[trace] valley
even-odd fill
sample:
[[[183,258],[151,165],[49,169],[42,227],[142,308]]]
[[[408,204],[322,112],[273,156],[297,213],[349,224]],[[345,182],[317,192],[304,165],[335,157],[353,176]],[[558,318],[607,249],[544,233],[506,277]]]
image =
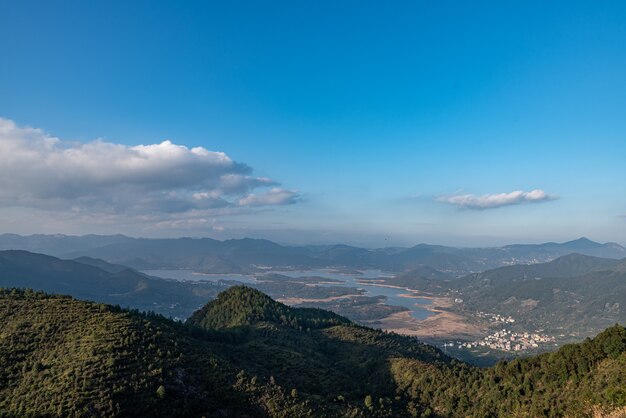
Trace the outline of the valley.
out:
[[[315,307],[331,310],[363,324],[372,325],[396,313],[405,312],[409,319],[422,320],[437,314],[432,308],[430,298],[420,296],[418,292],[413,290],[384,284],[384,277],[391,277],[390,273],[377,270],[369,270],[347,273],[333,269],[306,270],[270,271],[257,275],[218,275],[200,274],[187,270],[144,270],[143,273],[151,276],[184,281],[205,281],[227,285],[245,284],[263,291],[277,300],[292,306]]]
[[[418,245],[412,249],[362,250],[344,246],[334,246],[335,255],[329,259],[329,248],[306,249],[282,246],[263,240],[218,241],[189,239],[171,240],[140,240],[118,237],[61,237],[14,238],[2,244],[6,236],[0,236],[0,246],[23,244],[62,248],[76,254],[71,245],[90,247],[88,254],[67,260],[21,250],[0,251],[0,287],[28,287],[158,313],[183,322],[204,303],[229,287],[243,284],[253,287],[290,306],[326,309],[346,317],[359,324],[417,338],[434,345],[462,360],[482,365],[492,364],[498,360],[539,353],[592,336],[611,325],[626,322],[626,314],[623,305],[626,295],[624,260],[571,252],[557,257],[561,252],[578,250],[590,253],[604,252],[615,257],[622,250],[615,244],[599,244],[583,239],[560,244],[552,243],[528,246],[513,245],[496,249],[461,249],[464,254],[481,255],[508,252],[526,255],[526,260],[538,261],[548,258],[547,262],[506,265],[470,273],[440,269],[442,261],[459,251],[444,247]],[[225,272],[221,267],[213,270],[190,268],[182,257],[197,259],[201,252],[204,260],[219,257],[237,271]],[[383,258],[409,252],[416,259],[404,258],[407,269],[397,270],[380,268]],[[133,266],[155,265],[157,259],[162,267],[137,269],[118,263],[125,258]],[[308,259],[306,266],[288,262]],[[525,334],[538,335],[542,338],[526,339]],[[240,261],[246,259],[253,263],[246,265]],[[496,258],[490,262],[504,264]]]
[[[229,276],[225,275],[201,275],[188,271],[146,271],[150,274],[195,281],[207,280],[220,283],[246,283],[290,304],[320,307],[338,312],[364,324],[440,342],[447,338],[466,342],[484,337],[506,325],[520,334],[542,330],[561,344],[572,341],[623,319],[619,296],[624,291],[622,264],[619,260],[595,257],[572,253],[545,263],[513,265],[457,277],[448,277],[432,268],[396,273],[372,269],[346,273],[334,268],[303,270],[267,270],[261,274]],[[590,299],[590,293],[595,297],[593,304],[587,305],[584,301]],[[598,301],[607,299],[600,305]]]
[[[207,281],[227,286],[243,284],[259,289],[281,302],[294,307],[313,307],[332,311],[363,325],[417,338],[435,345],[454,356],[476,364],[489,365],[501,359],[547,351],[572,340],[561,334],[542,334],[536,330],[529,328],[530,324],[517,323],[513,317],[479,311],[475,312],[463,308],[463,300],[445,295],[428,295],[417,290],[385,283],[396,278],[394,274],[377,270],[345,273],[335,269],[274,271],[270,270],[261,275],[216,275],[200,274],[185,270],[149,270],[142,273],[163,278],[175,278],[182,281]]]

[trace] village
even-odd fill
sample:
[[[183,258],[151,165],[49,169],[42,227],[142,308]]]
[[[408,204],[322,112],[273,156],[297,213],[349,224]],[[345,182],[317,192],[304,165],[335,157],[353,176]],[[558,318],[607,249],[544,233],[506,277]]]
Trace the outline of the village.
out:
[[[503,329],[487,336],[480,340],[472,342],[457,342],[459,349],[465,348],[467,349],[481,347],[497,350],[506,351],[524,351],[538,348],[540,344],[555,342],[555,338],[538,332],[531,333],[527,332],[516,332],[503,328]]]
[[[477,312],[476,316],[479,318],[483,318],[488,320],[492,323],[490,324],[507,323],[515,323],[515,319],[513,317],[509,316],[501,315],[499,314],[487,313],[480,311],[481,312]]]

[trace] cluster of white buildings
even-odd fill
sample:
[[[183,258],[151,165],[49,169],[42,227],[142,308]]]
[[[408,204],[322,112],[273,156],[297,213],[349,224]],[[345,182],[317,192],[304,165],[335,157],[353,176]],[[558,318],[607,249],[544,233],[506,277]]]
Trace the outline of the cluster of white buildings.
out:
[[[553,257],[531,258],[523,258],[519,259],[513,257],[507,260],[502,260],[502,266],[510,266],[522,264],[534,264],[545,263],[553,260]]]
[[[504,351],[523,351],[538,348],[540,344],[554,342],[556,338],[537,333],[519,332],[513,332],[507,329],[503,329],[485,337],[481,340],[472,342],[459,343],[458,349],[482,347]]]
[[[505,324],[510,323],[514,323],[515,319],[510,316],[506,316],[498,314],[486,313],[481,311],[481,312],[476,313],[479,318],[484,318],[489,320],[493,323],[503,323]]]

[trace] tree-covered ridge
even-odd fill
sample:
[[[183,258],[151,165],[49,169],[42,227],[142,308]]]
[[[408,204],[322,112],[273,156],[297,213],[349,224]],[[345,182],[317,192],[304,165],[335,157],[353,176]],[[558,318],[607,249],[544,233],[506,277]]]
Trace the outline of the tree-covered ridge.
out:
[[[349,320],[331,312],[313,308],[293,308],[275,301],[265,294],[257,290],[244,286],[234,286],[220,293],[215,300],[208,303],[202,308],[194,313],[187,321],[188,324],[200,326],[207,329],[220,329],[252,324],[256,322],[269,322],[301,329],[312,328],[323,328],[336,325],[350,323]]]
[[[260,384],[252,398],[243,388],[237,387],[234,378],[237,371],[219,357],[219,353],[204,342],[205,336],[193,336],[184,325],[153,314],[142,314],[107,305],[83,302],[64,296],[53,296],[27,290],[0,290],[0,417],[47,416],[51,417],[114,416],[199,416],[203,413],[213,416],[222,411],[232,416],[262,416],[266,414],[255,397],[268,391]],[[288,411],[289,403],[280,401],[288,398],[275,388],[270,388],[276,404]]]
[[[158,316],[26,290],[0,290],[0,416],[260,416],[283,417],[319,416],[405,416],[403,399],[395,399],[395,392],[387,365],[391,356],[408,355],[427,361],[436,360],[444,356],[436,349],[411,339],[349,324],[317,329],[299,329],[277,323],[262,322],[221,330],[205,331],[196,326],[187,326]],[[374,410],[365,406],[364,399],[368,396],[381,404]]]
[[[583,343],[567,345],[554,352],[524,359],[517,359],[510,362],[504,361],[490,368],[480,369],[463,364],[455,364],[452,368],[432,369],[433,374],[424,375],[421,365],[409,359],[399,359],[391,366],[399,389],[411,398],[429,406],[429,410],[443,416],[495,417],[504,416],[529,417],[580,417],[605,412],[619,410],[626,414],[626,329],[616,324],[592,339],[587,339]],[[450,383],[442,388],[441,381]]]
[[[617,325],[582,343],[565,346],[556,352],[481,369],[448,358],[437,349],[412,338],[358,326],[347,321],[333,325],[336,315],[317,310],[284,311],[283,307],[258,291],[238,286],[201,311],[200,319],[216,315],[215,324],[237,324],[204,328],[202,323],[187,325],[158,316],[26,290],[0,290],[0,416],[48,416],[53,417],[106,416],[341,417],[501,417],[577,417],[626,408],[626,329]],[[244,321],[232,315],[237,309],[245,310]],[[304,320],[315,322],[319,327],[304,327]]]

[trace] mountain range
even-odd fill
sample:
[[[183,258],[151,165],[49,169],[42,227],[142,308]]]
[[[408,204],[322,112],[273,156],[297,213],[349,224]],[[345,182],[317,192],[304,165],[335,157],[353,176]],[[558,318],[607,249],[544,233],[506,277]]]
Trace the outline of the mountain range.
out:
[[[618,259],[626,257],[626,248],[614,243],[600,244],[584,238],[562,243],[520,244],[488,248],[462,248],[420,244],[409,248],[395,247],[371,249],[340,245],[312,246],[287,246],[260,239],[237,239],[221,241],[207,238],[151,239],[126,237],[121,235],[106,236],[90,235],[83,236],[45,235],[22,236],[4,233],[0,238],[0,249],[19,249],[52,255],[63,258],[91,257],[141,270],[160,269],[190,269],[198,272],[213,273],[246,273],[257,272],[261,267],[309,269],[320,268],[377,269],[395,272],[403,272],[430,267],[452,278],[507,265],[545,262],[573,252],[593,256]]]

